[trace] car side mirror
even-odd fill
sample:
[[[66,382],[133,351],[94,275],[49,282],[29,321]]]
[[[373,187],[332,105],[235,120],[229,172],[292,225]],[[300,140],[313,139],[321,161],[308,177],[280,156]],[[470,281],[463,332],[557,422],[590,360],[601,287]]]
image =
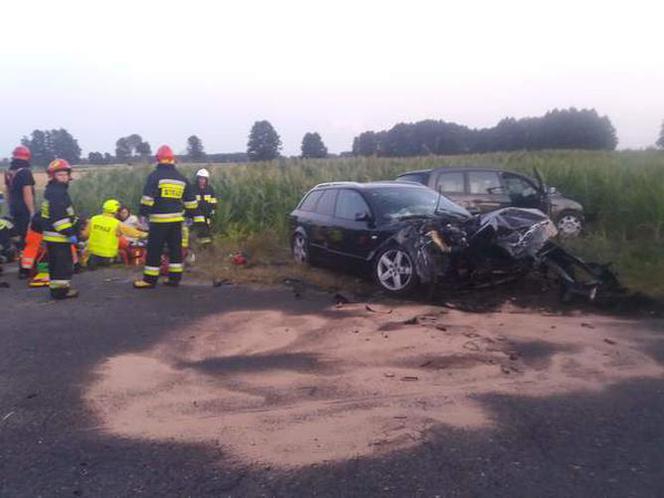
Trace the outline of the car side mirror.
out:
[[[367,221],[367,222],[371,221],[371,216],[369,213],[365,211],[366,212],[359,212],[355,214],[355,221]]]

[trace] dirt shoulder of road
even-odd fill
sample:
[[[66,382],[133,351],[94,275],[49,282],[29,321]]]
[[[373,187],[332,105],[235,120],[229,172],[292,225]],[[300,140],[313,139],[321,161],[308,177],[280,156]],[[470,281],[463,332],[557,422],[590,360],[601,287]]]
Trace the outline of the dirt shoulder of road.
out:
[[[348,298],[348,294],[322,292],[311,283],[291,278],[288,288],[261,288],[272,295],[270,308],[213,311],[182,329],[172,331],[151,347],[108,357],[95,366],[94,379],[83,396],[105,431],[116,436],[152,441],[176,441],[222,447],[243,463],[293,467],[382,455],[424,444],[436,427],[445,426],[470,431],[488,430],[494,426],[493,414],[479,400],[486,395],[542,397],[584,392],[595,393],[630,379],[663,378],[664,368],[645,353],[643,345],[655,339],[663,321],[646,316],[608,316],[577,309],[560,310],[547,298],[521,294],[518,289],[506,289],[439,305],[385,299],[380,297]],[[233,299],[234,285],[223,285],[226,299]],[[469,310],[470,302],[483,305]]]
[[[0,494],[8,496],[124,496],[140,494],[198,496],[469,496],[603,496],[622,495],[656,496],[662,481],[662,387],[664,383],[664,320],[648,314],[614,315],[570,307],[561,309],[539,291],[513,288],[434,300],[393,301],[375,295],[355,296],[346,291],[322,292],[310,283],[291,279],[288,286],[213,285],[209,277],[197,281],[187,273],[182,287],[135,291],[130,283],[140,272],[111,269],[75,275],[74,284],[82,291],[78,300],[51,302],[46,289],[30,289],[11,272],[5,278],[12,286],[0,292],[5,313],[0,314],[0,433],[2,437]]]

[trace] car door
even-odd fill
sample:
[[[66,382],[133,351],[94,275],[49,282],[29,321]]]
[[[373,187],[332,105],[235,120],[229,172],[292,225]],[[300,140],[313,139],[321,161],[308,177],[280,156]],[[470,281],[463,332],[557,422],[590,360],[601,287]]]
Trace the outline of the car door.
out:
[[[437,174],[435,179],[430,188],[432,188],[451,200],[460,205],[467,208],[471,206],[470,199],[466,192],[466,183],[464,171],[439,171]]]
[[[312,214],[312,218],[310,234],[310,245],[320,256],[329,257],[329,232],[332,226],[337,193],[337,189],[325,189],[320,197]]]
[[[355,189],[339,189],[336,205],[333,226],[330,232],[329,243],[329,249],[348,261],[366,260],[372,252],[374,247],[376,238],[372,232],[373,218],[370,207],[360,193]]]
[[[497,171],[487,170],[469,170],[467,173],[467,188],[469,206],[463,206],[482,213],[510,206],[510,198],[506,193]]]
[[[533,181],[520,175],[509,172],[501,172],[501,177],[505,192],[509,196],[511,205],[516,207],[531,208],[536,208],[546,211],[544,195]]]

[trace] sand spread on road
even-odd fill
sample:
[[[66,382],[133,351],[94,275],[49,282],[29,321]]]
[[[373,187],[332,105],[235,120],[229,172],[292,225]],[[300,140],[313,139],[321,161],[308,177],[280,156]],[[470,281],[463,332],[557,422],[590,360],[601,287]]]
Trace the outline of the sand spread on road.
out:
[[[663,376],[663,368],[639,349],[652,333],[644,322],[594,316],[562,316],[522,312],[507,305],[501,312],[477,314],[419,305],[377,305],[353,304],[327,310],[324,314],[294,315],[279,311],[240,311],[210,315],[184,330],[173,332],[152,349],[112,357],[100,364],[84,397],[107,431],[117,436],[216,445],[246,462],[289,467],[381,454],[421,444],[438,424],[471,430],[493,427],[492,413],[482,404],[480,395],[493,393],[526,396],[538,396],[597,391],[627,379]]]

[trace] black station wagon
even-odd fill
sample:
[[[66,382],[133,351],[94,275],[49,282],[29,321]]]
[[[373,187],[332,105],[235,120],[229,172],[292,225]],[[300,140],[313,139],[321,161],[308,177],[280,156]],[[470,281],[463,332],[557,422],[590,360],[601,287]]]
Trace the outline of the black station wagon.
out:
[[[360,268],[373,274],[376,281],[386,292],[394,294],[406,294],[418,284],[413,263],[409,254],[390,239],[411,219],[446,216],[456,221],[470,219],[471,215],[467,210],[425,186],[412,183],[386,182],[359,183],[349,182],[336,182],[318,185],[306,194],[290,215],[292,252],[295,260],[301,263],[323,262],[331,266]]]

